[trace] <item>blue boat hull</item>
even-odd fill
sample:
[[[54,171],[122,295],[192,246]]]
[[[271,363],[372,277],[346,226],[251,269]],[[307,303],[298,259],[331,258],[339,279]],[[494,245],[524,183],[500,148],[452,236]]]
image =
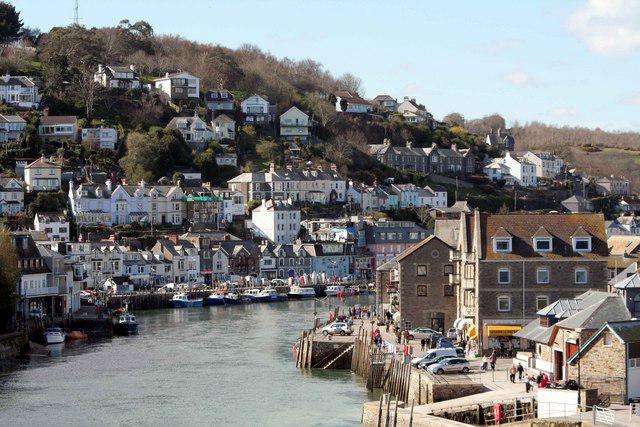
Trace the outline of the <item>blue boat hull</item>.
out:
[[[210,306],[225,305],[225,300],[222,298],[206,298],[205,301],[206,301],[206,305]]]
[[[128,335],[137,334],[138,330],[138,324],[136,323],[117,323],[114,327],[114,332],[118,334],[119,335]]]
[[[232,305],[240,304],[240,299],[230,299],[225,297],[223,301],[224,301],[225,304]]]
[[[203,301],[201,298],[200,300],[178,301],[171,301],[173,307],[176,308],[199,307],[203,307]]]
[[[276,296],[257,297],[257,302],[264,302],[268,303],[273,302],[279,302],[288,300],[287,296],[285,295],[280,295]]]

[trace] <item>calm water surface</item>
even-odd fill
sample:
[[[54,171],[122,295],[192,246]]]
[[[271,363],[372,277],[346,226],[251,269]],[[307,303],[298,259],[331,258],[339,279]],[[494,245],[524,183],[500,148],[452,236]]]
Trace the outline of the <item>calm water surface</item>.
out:
[[[303,328],[309,328],[313,321],[313,301],[293,301],[284,303],[160,310],[135,313],[140,324],[138,336],[117,338],[101,342],[66,346],[57,357],[32,357],[30,361],[4,370],[0,376],[0,425],[162,425],[305,425],[341,426],[359,424],[363,402],[377,398],[366,391],[363,380],[347,371],[318,371],[303,373],[296,368],[292,355],[292,346]],[[351,302],[370,303],[370,299],[355,297]],[[319,309],[320,316],[329,310]]]

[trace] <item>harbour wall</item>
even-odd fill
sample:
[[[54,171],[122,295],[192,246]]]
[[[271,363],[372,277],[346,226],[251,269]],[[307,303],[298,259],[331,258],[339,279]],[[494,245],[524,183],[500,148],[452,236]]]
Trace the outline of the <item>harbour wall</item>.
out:
[[[29,344],[28,335],[23,332],[16,332],[3,335],[0,335],[0,360],[18,356],[25,353],[29,350]]]

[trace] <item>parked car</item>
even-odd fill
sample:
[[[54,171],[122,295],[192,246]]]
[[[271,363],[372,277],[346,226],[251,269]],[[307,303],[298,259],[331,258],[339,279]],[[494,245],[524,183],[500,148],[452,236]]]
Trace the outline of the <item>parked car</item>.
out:
[[[273,286],[285,286],[286,284],[286,282],[282,279],[276,279],[278,278],[270,280],[270,284]]]
[[[447,333],[447,337],[450,338],[456,339],[458,337],[457,330],[456,328],[450,328]]]
[[[425,370],[430,366],[434,364],[439,363],[445,360],[456,356],[446,355],[445,356],[441,356],[431,360],[426,360],[416,365],[420,369],[425,369]]]
[[[444,356],[451,357],[459,357],[458,352],[454,349],[431,349],[424,355],[420,357],[413,358],[411,362],[414,366],[418,366],[420,363],[424,363],[432,361]]]
[[[353,330],[349,324],[345,322],[335,322],[331,324],[326,326],[322,330],[322,334],[326,336],[329,335],[333,335],[338,334],[343,336],[346,335],[351,335],[353,332]]]
[[[441,337],[437,342],[436,348],[453,348],[455,347],[454,342],[452,338],[445,337]]]
[[[411,340],[415,339],[432,338],[435,334],[439,334],[438,332],[432,329],[424,327],[420,327],[418,328],[412,329],[408,331],[409,333],[409,339]]]
[[[457,357],[455,358],[449,358],[442,361],[438,363],[433,364],[427,368],[431,372],[438,374],[443,374],[449,372],[468,373],[470,369],[470,364],[466,359]]]

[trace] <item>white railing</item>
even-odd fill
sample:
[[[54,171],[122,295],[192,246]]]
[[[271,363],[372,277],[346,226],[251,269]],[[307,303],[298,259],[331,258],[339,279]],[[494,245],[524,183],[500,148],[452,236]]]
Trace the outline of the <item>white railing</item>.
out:
[[[55,286],[51,287],[43,287],[32,289],[25,289],[24,292],[24,296],[29,297],[43,296],[50,295],[55,295],[59,293],[59,288]]]

